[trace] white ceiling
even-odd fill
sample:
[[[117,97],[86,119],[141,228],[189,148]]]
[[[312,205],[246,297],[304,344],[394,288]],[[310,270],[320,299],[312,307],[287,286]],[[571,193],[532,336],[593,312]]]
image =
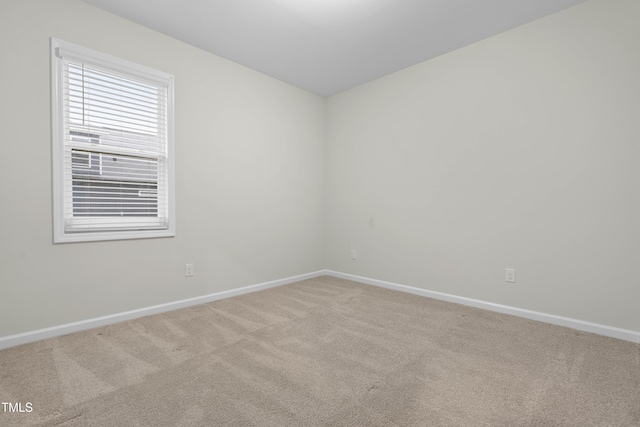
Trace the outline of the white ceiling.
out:
[[[83,0],[89,3],[140,24],[322,96],[328,96],[510,29],[579,3],[585,0]]]

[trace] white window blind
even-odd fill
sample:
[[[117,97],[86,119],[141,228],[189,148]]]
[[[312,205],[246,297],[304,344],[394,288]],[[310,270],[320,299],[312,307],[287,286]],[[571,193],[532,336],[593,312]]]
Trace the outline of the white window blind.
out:
[[[55,62],[56,85],[54,105],[56,125],[54,135],[54,174],[58,175],[58,190],[54,197],[57,208],[57,241],[96,240],[119,238],[155,237],[163,235],[173,235],[172,166],[172,103],[173,81],[171,76],[61,41],[52,39],[52,57]]]

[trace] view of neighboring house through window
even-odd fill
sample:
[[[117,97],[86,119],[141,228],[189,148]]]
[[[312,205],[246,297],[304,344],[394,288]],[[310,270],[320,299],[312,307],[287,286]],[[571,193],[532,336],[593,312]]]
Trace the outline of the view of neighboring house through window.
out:
[[[52,72],[54,120],[54,238],[56,242],[169,236],[174,235],[173,200],[173,165],[172,110],[173,78],[169,75],[52,38]]]

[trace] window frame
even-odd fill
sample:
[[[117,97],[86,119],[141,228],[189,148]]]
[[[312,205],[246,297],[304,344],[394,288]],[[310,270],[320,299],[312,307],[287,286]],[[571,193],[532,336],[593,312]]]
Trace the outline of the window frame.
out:
[[[175,237],[175,172],[174,109],[174,79],[173,75],[90,49],[52,37],[50,41],[51,69],[52,170],[53,232],[53,243],[59,243],[171,237]],[[82,225],[86,218],[71,218],[65,209],[65,195],[72,190],[71,168],[65,171],[66,148],[65,140],[64,79],[64,61],[62,51],[64,56],[135,78],[165,86],[167,90],[167,103],[166,107],[167,121],[167,157],[166,161],[167,175],[166,185],[167,201],[166,211],[168,216],[166,227],[150,229],[115,229],[96,231],[91,231],[83,227],[77,231],[77,225]],[[113,224],[118,223],[118,217],[114,217]],[[92,162],[93,155],[89,155],[89,162]],[[130,216],[127,221],[132,221]]]

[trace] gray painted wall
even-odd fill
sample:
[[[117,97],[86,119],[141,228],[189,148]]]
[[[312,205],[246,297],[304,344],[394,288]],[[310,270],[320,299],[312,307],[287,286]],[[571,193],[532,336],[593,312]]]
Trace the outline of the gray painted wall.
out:
[[[3,0],[0,4],[0,92],[4,101],[0,104],[0,200],[4,201],[0,214],[0,336],[4,336],[246,286],[323,269],[323,153],[324,99],[127,21],[77,0]],[[49,40],[51,36],[152,67],[175,75],[176,138],[177,234],[176,238],[61,244],[52,244]],[[185,263],[195,263],[195,277],[185,278]]]
[[[326,180],[328,199],[327,265],[330,269],[421,288],[591,322],[640,331],[640,281],[637,270],[640,254],[640,30],[640,2],[633,0],[594,0],[332,97],[328,101]],[[506,267],[517,269],[517,284],[505,284]],[[350,260],[349,249],[357,249],[358,261]]]
[[[639,143],[640,83],[640,3],[634,0],[594,0],[325,100],[75,0],[6,0],[0,3],[0,91],[5,102],[0,103],[0,306],[0,336],[4,336],[251,285],[326,268],[451,294],[640,331],[639,294],[636,266],[640,255]],[[176,238],[63,244],[52,244],[49,55],[50,35],[176,75],[177,234]],[[504,283],[504,268],[517,268],[519,281],[514,285]],[[184,278],[184,263],[195,263],[196,277]],[[358,250],[358,261],[349,260],[349,249]]]

